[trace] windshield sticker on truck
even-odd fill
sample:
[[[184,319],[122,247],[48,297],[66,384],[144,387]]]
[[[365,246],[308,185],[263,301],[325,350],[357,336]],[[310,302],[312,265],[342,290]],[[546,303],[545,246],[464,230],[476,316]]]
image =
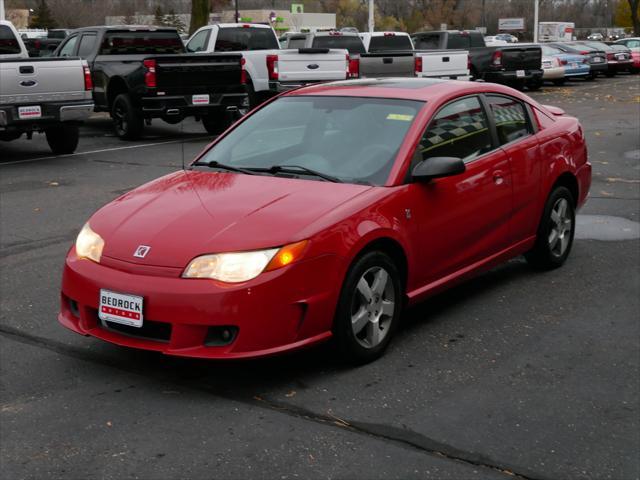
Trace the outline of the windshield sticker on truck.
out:
[[[408,122],[413,120],[414,116],[412,115],[401,114],[397,114],[389,113],[386,118],[389,120],[407,121]]]

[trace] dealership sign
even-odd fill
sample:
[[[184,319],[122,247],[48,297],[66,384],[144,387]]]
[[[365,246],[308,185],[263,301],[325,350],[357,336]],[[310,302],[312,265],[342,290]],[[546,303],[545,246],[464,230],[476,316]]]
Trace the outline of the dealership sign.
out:
[[[502,18],[498,20],[498,30],[503,31],[524,31],[524,18]]]

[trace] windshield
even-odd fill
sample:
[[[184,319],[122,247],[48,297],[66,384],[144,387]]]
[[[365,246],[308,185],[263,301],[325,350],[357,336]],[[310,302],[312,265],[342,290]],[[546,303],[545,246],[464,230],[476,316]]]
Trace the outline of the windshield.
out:
[[[318,36],[314,37],[312,45],[313,48],[323,48],[346,49],[351,54],[361,54],[366,53],[364,45],[360,38],[358,36],[336,35],[328,35],[324,36]]]
[[[215,51],[250,51],[255,50],[278,49],[279,45],[278,40],[271,29],[263,28],[226,27],[218,29],[218,34],[216,40]]]
[[[386,34],[383,36],[372,36],[369,45],[369,52],[396,51],[412,51],[413,47],[409,37],[404,35],[396,35]]]
[[[258,111],[232,131],[200,159],[199,163],[215,162],[238,168],[251,169],[264,169],[279,165],[297,165],[333,177],[345,182],[384,185],[391,170],[397,153],[407,132],[423,103],[409,100],[351,97],[296,96],[281,98]]]

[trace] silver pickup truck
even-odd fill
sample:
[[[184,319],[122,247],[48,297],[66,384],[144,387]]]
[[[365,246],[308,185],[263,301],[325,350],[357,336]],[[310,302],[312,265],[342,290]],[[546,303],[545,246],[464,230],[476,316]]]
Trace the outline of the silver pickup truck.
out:
[[[17,139],[25,133],[30,140],[34,132],[44,133],[50,147],[54,154],[74,153],[79,139],[79,124],[92,113],[93,108],[91,75],[87,63],[78,58],[29,58],[23,42],[12,24],[6,21],[0,21],[0,140],[9,141]]]

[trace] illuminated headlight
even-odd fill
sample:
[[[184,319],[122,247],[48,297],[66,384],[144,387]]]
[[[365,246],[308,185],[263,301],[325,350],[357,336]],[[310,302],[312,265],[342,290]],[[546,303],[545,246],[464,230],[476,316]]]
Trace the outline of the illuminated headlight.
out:
[[[76,254],[80,257],[90,259],[96,262],[100,261],[101,256],[104,246],[104,240],[95,232],[90,228],[89,223],[86,223],[78,235],[75,246]]]
[[[263,272],[283,267],[295,261],[301,256],[305,249],[308,241],[302,241],[282,247],[255,251],[214,254],[201,256],[192,260],[182,275],[185,278],[207,278],[229,283],[239,283],[253,279]]]

